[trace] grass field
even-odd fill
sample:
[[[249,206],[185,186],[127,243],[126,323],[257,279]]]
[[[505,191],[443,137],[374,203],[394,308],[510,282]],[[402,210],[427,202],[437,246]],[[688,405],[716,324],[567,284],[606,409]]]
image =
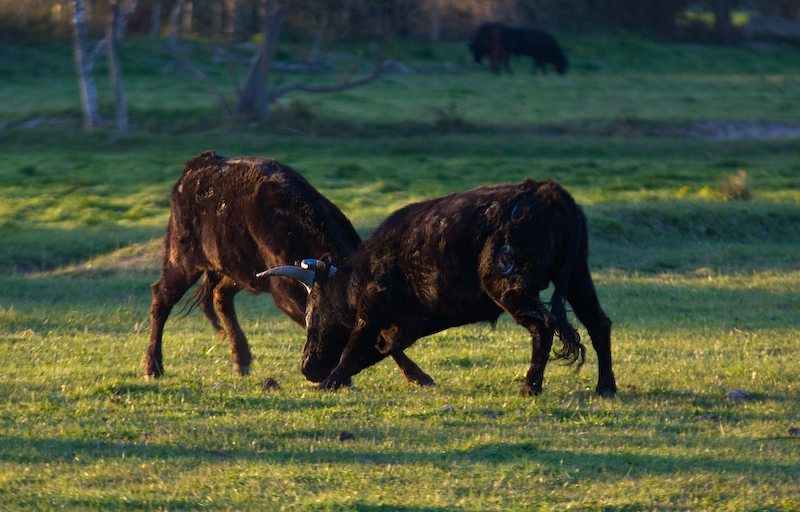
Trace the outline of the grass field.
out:
[[[471,66],[462,44],[399,45],[394,56],[426,73],[392,74],[367,87],[337,94],[283,98],[270,122],[245,124],[222,118],[212,93],[170,63],[154,41],[131,41],[124,62],[133,131],[120,137],[109,130],[83,133],[69,47],[0,47],[0,98],[0,140],[0,510],[356,510],[363,511],[504,510],[800,510],[800,438],[789,429],[800,427],[800,138],[726,139],[720,135],[799,125],[800,61],[796,47],[775,45],[727,48],[669,45],[622,35],[563,37],[574,64],[568,76],[529,76],[526,61],[513,62],[515,75],[497,77]],[[159,243],[168,216],[169,194],[184,160],[208,148],[227,156],[265,155],[290,165],[339,205],[365,237],[393,210],[410,202],[490,183],[552,177],[565,185],[587,212],[592,270],[602,305],[614,322],[612,342],[619,392],[614,400],[594,396],[597,361],[591,348],[581,371],[552,362],[546,373],[543,394],[520,398],[531,342],[511,320],[453,329],[422,339],[407,353],[439,382],[435,388],[410,387],[387,360],[354,377],[357,389],[328,393],[313,392],[298,370],[303,333],[264,296],[237,296],[238,315],[253,347],[253,373],[244,379],[234,375],[227,347],[198,313],[171,316],[165,334],[165,379],[144,381],[142,361],[149,331],[150,284],[158,277]],[[213,47],[197,44],[191,55],[232,101],[234,91],[223,65],[212,64]],[[107,118],[111,111],[100,61],[97,80]],[[332,74],[286,77],[322,82],[336,79]],[[276,378],[282,389],[261,392],[266,377]],[[345,64],[357,48],[344,48],[335,55]],[[354,440],[338,441],[341,431],[353,433]],[[750,199],[730,199],[738,190]]]

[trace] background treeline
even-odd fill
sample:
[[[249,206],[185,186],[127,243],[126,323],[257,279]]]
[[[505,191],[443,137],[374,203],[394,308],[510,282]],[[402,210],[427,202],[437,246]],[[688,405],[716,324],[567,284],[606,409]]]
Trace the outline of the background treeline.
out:
[[[395,38],[410,40],[454,40],[466,38],[478,23],[487,20],[500,20],[510,23],[533,25],[568,32],[622,28],[669,40],[733,42],[741,36],[741,28],[751,17],[760,16],[797,20],[800,9],[800,0],[708,0],[704,1],[676,0],[296,0],[291,3],[283,31],[285,37],[323,42],[371,39],[388,40]],[[129,20],[127,29],[130,33],[165,36],[172,30],[177,30],[182,38],[207,38],[233,42],[250,40],[256,35],[270,7],[270,0],[120,0],[126,9],[136,2],[135,10]],[[39,43],[54,39],[70,39],[73,9],[71,0],[0,0],[0,38],[13,42]],[[101,37],[114,0],[87,0],[86,6],[90,35]]]

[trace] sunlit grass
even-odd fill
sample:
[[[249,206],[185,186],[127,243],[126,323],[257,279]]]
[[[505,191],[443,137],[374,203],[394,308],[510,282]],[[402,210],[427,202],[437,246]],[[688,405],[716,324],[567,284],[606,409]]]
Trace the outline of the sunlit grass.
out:
[[[0,383],[5,398],[0,405],[4,431],[2,482],[14,492],[1,497],[13,509],[83,508],[161,509],[210,507],[259,510],[269,503],[297,509],[384,507],[403,509],[519,510],[555,506],[662,508],[704,507],[794,509],[799,496],[793,482],[798,444],[785,432],[798,418],[795,376],[800,274],[776,272],[704,277],[603,272],[595,276],[602,303],[615,322],[613,346],[620,391],[616,400],[600,399],[592,394],[597,365],[592,350],[582,372],[551,363],[542,396],[527,399],[516,395],[525,371],[529,341],[521,328],[504,318],[495,329],[479,325],[454,329],[420,340],[408,353],[440,383],[435,389],[410,388],[387,360],[355,377],[357,389],[331,393],[312,392],[297,370],[302,331],[274,309],[267,297],[239,297],[237,304],[256,357],[253,375],[244,379],[233,375],[227,351],[198,313],[169,320],[165,342],[166,377],[159,382],[143,383],[140,365],[145,343],[149,280],[133,279],[2,278],[3,290],[15,290],[13,308],[3,308]],[[281,382],[282,390],[263,394],[259,383],[268,375]],[[752,393],[749,402],[725,398],[725,393],[738,388]],[[343,429],[355,434],[355,441],[340,442],[336,438]],[[7,304],[8,291],[0,295],[0,304]]]

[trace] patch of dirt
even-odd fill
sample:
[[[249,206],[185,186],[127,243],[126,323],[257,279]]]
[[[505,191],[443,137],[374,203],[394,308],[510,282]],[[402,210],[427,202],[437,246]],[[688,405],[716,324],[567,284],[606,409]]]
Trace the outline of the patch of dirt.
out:
[[[800,138],[800,123],[773,122],[767,121],[745,121],[735,122],[713,121],[694,122],[687,135],[691,137],[715,139],[715,140],[772,139]]]

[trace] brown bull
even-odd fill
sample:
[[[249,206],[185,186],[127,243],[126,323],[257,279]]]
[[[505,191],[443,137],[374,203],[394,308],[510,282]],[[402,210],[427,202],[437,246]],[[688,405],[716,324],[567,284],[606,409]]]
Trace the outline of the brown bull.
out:
[[[234,295],[242,290],[271,293],[276,306],[304,328],[307,292],[301,284],[289,279],[256,278],[256,272],[264,268],[290,264],[310,254],[330,253],[335,263],[342,263],[361,246],[361,239],[345,215],[294,170],[271,159],[247,157],[228,159],[207,151],[184,163],[182,175],[173,188],[169,220],[164,241],[164,254],[160,278],[152,285],[151,334],[145,360],[145,376],[163,376],[162,339],[165,323],[172,309],[203,273],[206,278],[192,295],[215,328],[229,339],[235,369],[244,376],[249,372],[252,359],[246,337],[237,320],[234,304]],[[433,380],[401,353],[394,358],[407,380],[422,384],[433,384]]]

